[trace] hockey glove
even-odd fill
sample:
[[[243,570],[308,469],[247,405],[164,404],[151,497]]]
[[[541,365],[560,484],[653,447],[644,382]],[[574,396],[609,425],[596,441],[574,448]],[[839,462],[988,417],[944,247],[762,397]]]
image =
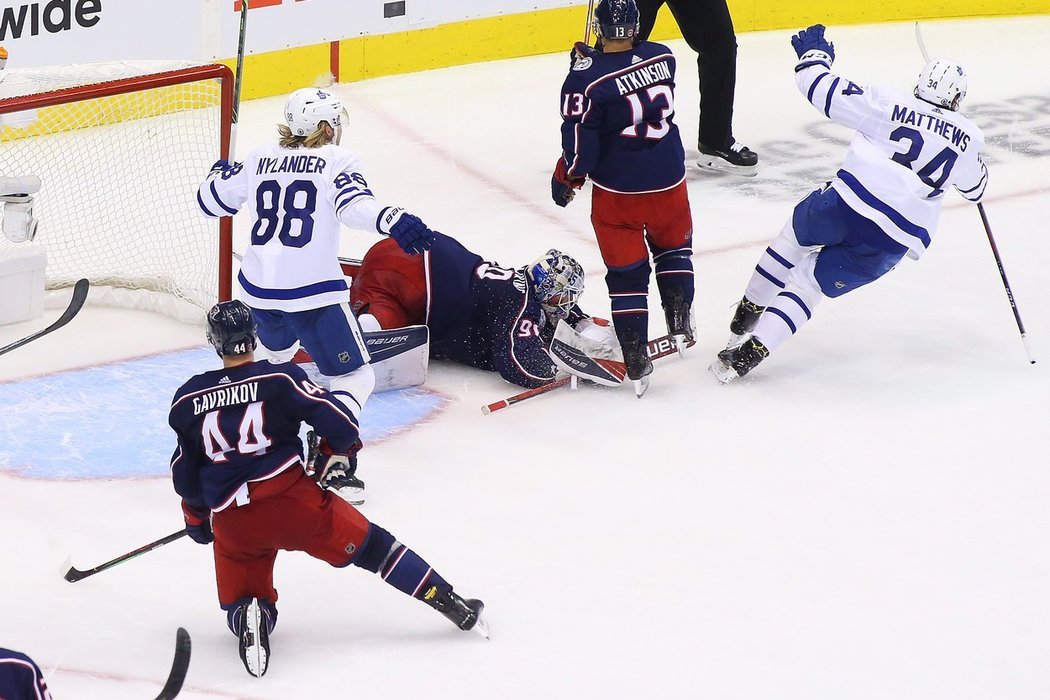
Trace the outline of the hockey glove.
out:
[[[387,207],[380,214],[377,227],[380,232],[388,235],[394,239],[403,251],[411,255],[419,254],[430,248],[435,239],[433,232],[417,217],[398,207]]]
[[[597,49],[589,46],[583,42],[577,41],[570,53],[570,68],[575,69],[577,62],[582,59],[587,58],[592,58],[600,53]]]
[[[568,176],[565,159],[559,156],[551,181],[552,198],[555,204],[561,207],[565,207],[572,201],[575,196],[575,191],[581,188],[586,180],[586,177]]]
[[[357,480],[353,479],[357,466],[357,454],[363,445],[359,438],[346,454],[334,453],[326,441],[322,438],[318,444],[319,456],[317,461],[321,464],[317,468],[315,475],[320,486],[324,489],[337,489],[354,484]]]
[[[208,544],[212,542],[214,538],[210,518],[210,509],[194,506],[187,503],[184,498],[182,502],[182,507],[187,535],[193,540],[199,544]]]
[[[800,62],[817,61],[825,62],[829,68],[835,59],[834,44],[826,40],[824,35],[825,27],[820,24],[811,26],[792,37],[791,42]]]

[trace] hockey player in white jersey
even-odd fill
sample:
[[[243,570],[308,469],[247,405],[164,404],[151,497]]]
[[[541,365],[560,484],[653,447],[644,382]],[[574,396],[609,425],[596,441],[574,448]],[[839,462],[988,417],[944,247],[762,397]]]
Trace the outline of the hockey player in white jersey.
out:
[[[373,196],[354,152],[339,145],[348,114],[338,96],[318,88],[304,88],[291,93],[285,107],[285,124],[278,125],[279,141],[252,150],[242,163],[217,162],[198,190],[197,200],[200,210],[210,217],[232,216],[247,202],[253,227],[238,275],[239,298],[253,309],[264,358],[277,362],[289,362],[302,344],[328,381],[331,392],[357,417],[376,383],[360,325],[349,308],[349,291],[338,260],[340,225],[391,236],[406,253],[417,254],[429,248],[434,235],[420,219],[401,208],[380,204]],[[354,495],[361,499],[364,484],[352,475]]]
[[[252,222],[250,241],[238,274],[240,298],[252,308],[257,321],[259,338],[269,359],[288,362],[302,344],[330,382],[332,392],[357,416],[376,382],[359,325],[348,305],[349,292],[338,259],[340,225],[390,235],[405,252],[416,254],[428,248],[434,235],[418,218],[398,207],[381,205],[370,190],[355,153],[339,144],[348,115],[338,96],[314,87],[292,92],[285,107],[285,125],[279,125],[279,142],[254,149],[242,163],[217,162],[198,190],[198,206],[208,217],[232,215],[247,202]]]
[[[944,59],[932,59],[922,70],[912,94],[881,87],[859,85],[830,71],[835,56],[834,45],[825,39],[823,25],[813,25],[791,38],[799,60],[795,67],[796,82],[803,95],[827,117],[856,130],[845,159],[835,178],[799,202],[787,224],[762,255],[730,324],[731,341],[709,368],[721,382],[729,382],[749,372],[809,320],[822,297],[838,297],[877,279],[896,266],[905,255],[916,260],[926,251],[936,230],[946,190],[954,186],[964,198],[977,204],[984,195],[989,173],[979,154],[985,141],[980,128],[957,112],[966,94],[967,80],[962,66]]]

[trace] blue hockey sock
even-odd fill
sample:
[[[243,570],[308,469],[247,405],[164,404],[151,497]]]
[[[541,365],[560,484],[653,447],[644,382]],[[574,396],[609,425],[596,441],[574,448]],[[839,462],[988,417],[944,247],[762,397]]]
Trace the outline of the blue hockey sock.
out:
[[[622,338],[626,331],[633,330],[645,345],[648,339],[648,310],[647,297],[651,268],[647,259],[627,268],[610,268],[606,275],[606,280],[610,295],[613,326],[618,336]]]
[[[352,563],[357,566],[380,574],[385,581],[399,590],[413,597],[421,599],[426,590],[433,585],[452,587],[418,555],[414,551],[397,541],[392,534],[372,522],[366,543],[359,551]]]
[[[694,298],[694,270],[691,258],[692,252],[691,239],[683,246],[671,249],[662,248],[650,242],[650,246],[655,264],[656,282],[661,299],[666,306],[672,298],[670,290],[681,289],[685,303],[691,305]]]

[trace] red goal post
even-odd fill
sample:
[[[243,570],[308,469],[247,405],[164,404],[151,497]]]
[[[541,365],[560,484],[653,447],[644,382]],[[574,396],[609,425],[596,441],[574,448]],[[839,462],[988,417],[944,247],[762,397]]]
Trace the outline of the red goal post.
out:
[[[94,64],[0,71],[0,176],[39,176],[42,187],[35,197],[34,215],[40,222],[34,245],[43,246],[48,252],[47,287],[68,287],[84,276],[95,286],[121,291],[100,297],[114,304],[149,308],[190,320],[203,321],[203,312],[218,299],[230,299],[232,278],[232,218],[207,219],[197,210],[196,191],[215,159],[228,158],[233,106],[233,74],[227,66],[147,62],[139,63]],[[0,250],[21,245],[0,240]]]

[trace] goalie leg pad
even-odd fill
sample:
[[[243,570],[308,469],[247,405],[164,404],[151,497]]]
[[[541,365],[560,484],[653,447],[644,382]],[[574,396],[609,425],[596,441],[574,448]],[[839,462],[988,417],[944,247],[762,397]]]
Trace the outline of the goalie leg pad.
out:
[[[422,385],[426,380],[429,356],[429,329],[422,325],[403,327],[365,333],[365,341],[372,359],[371,365],[376,377],[375,391],[384,391]]]
[[[611,344],[606,339],[595,340],[579,333],[564,321],[560,321],[551,344],[550,353],[555,364],[564,371],[606,386],[616,386],[623,382],[626,375],[626,368],[619,343]]]

